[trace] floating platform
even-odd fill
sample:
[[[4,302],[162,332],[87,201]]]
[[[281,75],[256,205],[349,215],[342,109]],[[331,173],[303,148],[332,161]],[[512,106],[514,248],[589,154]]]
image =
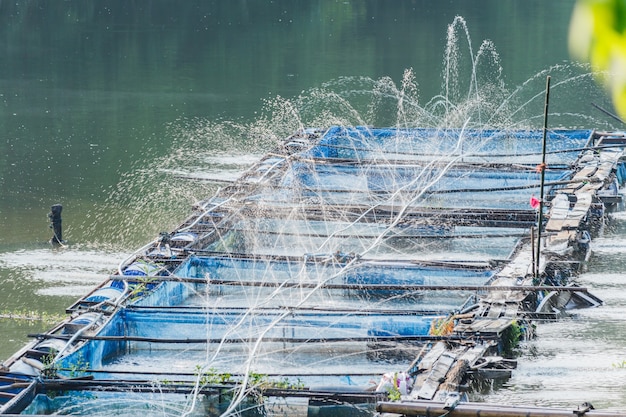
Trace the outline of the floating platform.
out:
[[[124,261],[105,282],[67,308],[67,319],[45,333],[32,335],[32,341],[6,361],[0,371],[0,413],[93,415],[94,411],[133,415],[145,409],[176,415],[264,414],[317,415],[328,413],[396,413],[412,415],[453,410],[458,403],[483,415],[494,408],[465,402],[473,378],[509,378],[516,365],[510,351],[522,337],[531,337],[534,321],[556,320],[569,309],[599,307],[603,302],[574,281],[590,254],[590,240],[601,231],[607,212],[620,202],[626,171],[622,158],[626,140],[624,133],[586,130],[548,130],[546,165],[537,167],[542,157],[542,131],[336,128],[299,131],[247,170],[238,180],[193,207],[192,214],[175,229],[164,233]],[[541,170],[546,190],[541,218],[529,202],[531,195],[539,196]]]

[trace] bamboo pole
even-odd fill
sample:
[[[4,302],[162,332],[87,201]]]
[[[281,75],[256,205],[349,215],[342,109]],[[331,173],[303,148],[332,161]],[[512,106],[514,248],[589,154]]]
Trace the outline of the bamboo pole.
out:
[[[540,182],[540,189],[539,208],[537,230],[537,241],[535,261],[536,262],[535,273],[535,279],[539,279],[540,269],[541,239],[543,218],[544,198],[545,172],[546,162],[547,132],[548,116],[549,94],[551,76],[547,76],[546,81],[546,90],[544,110],[544,119],[542,145],[542,161],[540,166],[539,164],[541,177]]]
[[[537,278],[537,264],[535,256],[535,253],[532,249],[531,252],[532,259],[531,260],[533,277]],[[534,249],[535,247],[535,230],[534,226],[531,226],[530,230],[531,248]]]

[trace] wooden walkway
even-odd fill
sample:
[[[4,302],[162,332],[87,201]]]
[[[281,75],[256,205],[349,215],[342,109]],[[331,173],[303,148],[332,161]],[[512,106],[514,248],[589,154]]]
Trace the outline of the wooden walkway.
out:
[[[520,248],[513,260],[502,269],[491,283],[493,287],[508,287],[500,291],[490,291],[481,296],[472,312],[456,320],[451,335],[462,336],[462,342],[443,341],[430,346],[409,372],[415,376],[415,383],[410,393],[394,405],[379,405],[378,411],[411,415],[421,414],[409,412],[417,402],[429,400],[423,404],[431,404],[434,411],[430,415],[440,415],[450,410],[443,407],[446,401],[458,397],[468,375],[509,376],[516,363],[501,357],[506,337],[516,337],[511,328],[529,323],[529,317],[553,317],[566,306],[558,304],[570,302],[571,293],[566,296],[555,291],[549,303],[531,302],[537,295],[530,290],[526,291],[510,288],[538,285],[537,278],[534,274],[534,261],[535,247],[528,243]],[[615,179],[617,166],[623,154],[623,148],[608,148],[600,152],[591,150],[582,154],[577,164],[579,168],[569,184],[557,191],[550,202],[544,236],[541,241],[541,259],[538,263],[540,284],[546,279],[546,275],[566,264],[570,266],[581,262],[588,257],[588,236],[594,222],[603,222],[603,205],[599,193],[611,186]],[[529,411],[512,410],[509,415],[549,415],[545,414],[525,414]],[[602,147],[604,136],[598,135],[596,146]],[[614,137],[608,142],[626,144],[624,137],[619,142]],[[529,306],[540,305],[536,311],[529,310]],[[615,414],[591,414],[587,415],[619,415]],[[597,300],[593,296],[587,295],[592,300]],[[426,410],[418,407],[421,413]]]

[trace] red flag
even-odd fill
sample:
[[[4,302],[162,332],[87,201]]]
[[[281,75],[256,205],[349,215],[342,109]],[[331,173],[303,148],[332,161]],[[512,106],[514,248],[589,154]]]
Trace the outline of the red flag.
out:
[[[533,195],[530,198],[530,204],[533,209],[538,209],[540,205],[540,200]]]
[[[544,163],[540,163],[542,164],[537,165],[535,169],[535,170],[537,173],[541,173],[543,171],[547,168],[547,165]]]

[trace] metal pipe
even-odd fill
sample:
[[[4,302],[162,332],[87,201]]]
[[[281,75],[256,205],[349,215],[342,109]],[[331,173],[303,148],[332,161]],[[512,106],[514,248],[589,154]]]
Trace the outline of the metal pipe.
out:
[[[377,403],[376,410],[380,413],[390,413],[411,416],[438,417],[445,415],[448,417],[570,417],[574,415],[589,417],[613,417],[624,416],[624,413],[593,410],[591,409],[587,411],[580,410],[515,406],[481,403],[460,403],[452,410],[444,409],[445,403],[441,402],[427,401],[418,401],[407,402],[381,402]]]
[[[264,287],[273,288],[277,287],[286,288],[313,288],[358,290],[377,291],[423,291],[427,290],[432,291],[440,290],[455,291],[557,291],[570,292],[588,292],[587,287],[565,286],[551,286],[547,285],[527,286],[522,285],[514,286],[480,285],[427,285],[389,284],[323,284],[294,282],[274,281],[276,282],[262,281],[224,280],[212,279],[208,280],[201,278],[179,277],[174,275],[165,277],[150,277],[150,282],[157,282],[168,281],[217,285],[225,285],[247,287]]]
[[[295,344],[310,343],[363,343],[417,341],[431,342],[432,341],[466,341],[471,339],[486,340],[498,340],[497,334],[482,334],[478,336],[457,335],[443,336],[419,335],[380,336],[344,337],[314,338],[267,337],[262,340],[268,343],[291,343]],[[194,339],[188,338],[182,339],[172,339],[151,337],[131,336],[82,336],[78,337],[73,337],[70,343],[76,340],[99,341],[151,343],[174,344],[214,344],[218,343],[237,344],[241,343],[248,344],[258,341],[257,337],[247,338],[200,338]],[[32,334],[28,337],[35,337],[43,339],[63,339],[62,335]]]
[[[372,402],[385,398],[387,394],[383,392],[365,390],[357,390],[293,388],[277,388],[271,387],[271,380],[268,387],[252,387],[263,393],[264,396],[277,397],[308,397],[332,399],[338,403],[347,402]],[[43,391],[104,390],[111,392],[121,391],[142,392],[151,393],[155,391],[154,381],[139,381],[129,380],[121,381],[99,380],[46,380],[40,383],[39,389]],[[161,393],[180,393],[187,394],[195,390],[195,384],[182,381],[178,381],[160,385],[157,390]],[[238,380],[231,383],[217,384],[206,384],[200,388],[199,392],[207,394],[213,394],[223,390],[231,390],[239,385]]]

